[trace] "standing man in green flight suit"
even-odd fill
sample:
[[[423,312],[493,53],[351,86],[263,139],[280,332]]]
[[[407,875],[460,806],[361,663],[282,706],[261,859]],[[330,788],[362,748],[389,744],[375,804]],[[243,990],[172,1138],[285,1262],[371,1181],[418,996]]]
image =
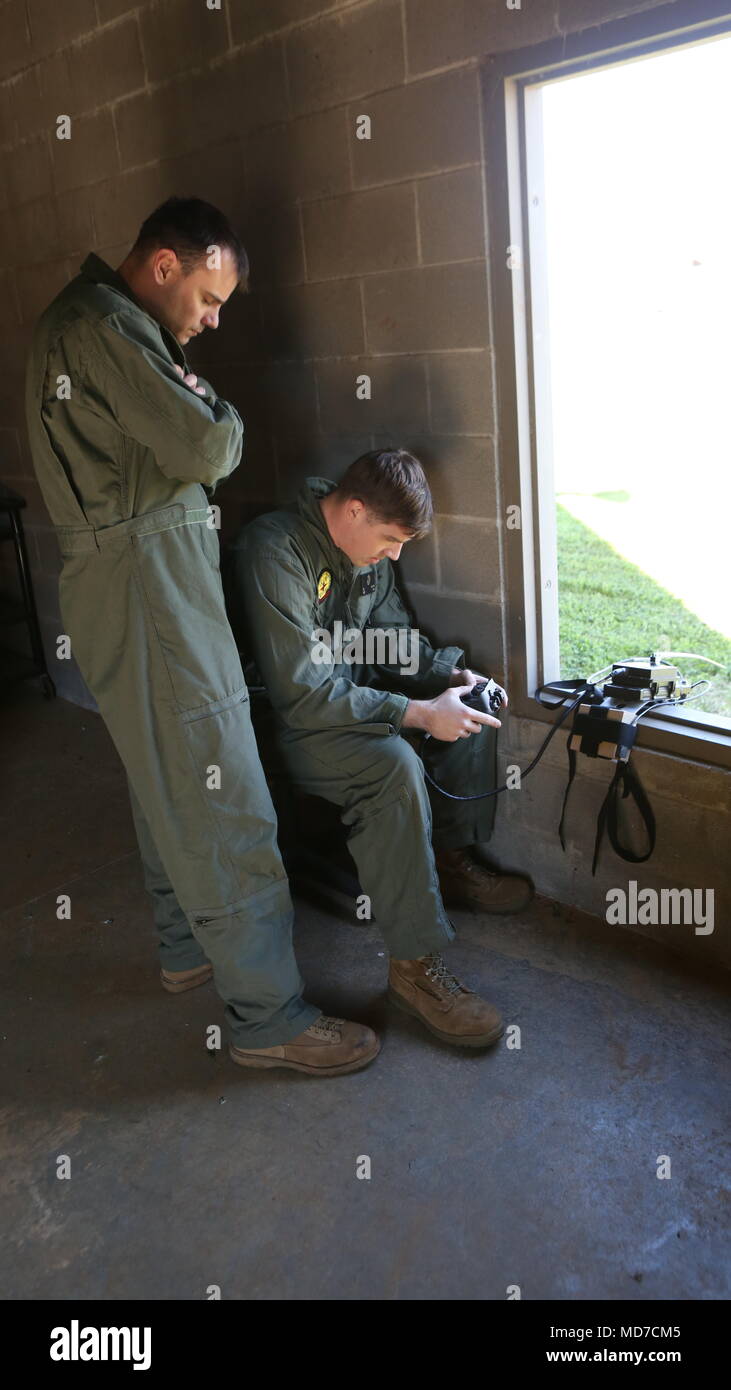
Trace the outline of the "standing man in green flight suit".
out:
[[[208,498],[242,458],[243,424],[235,408],[188,369],[183,346],[206,328],[216,329],[221,307],[248,276],[247,253],[222,212],[202,200],[172,198],[145,220],[133,248],[116,271],[92,252],[36,323],[26,372],[26,415],[34,467],[63,555],[59,603],[70,647],[125,766],[145,875],[159,933],[162,985],[175,993],[212,978],[225,1006],[230,1056],[245,1065],[289,1065],[328,1075],[366,1065],[380,1050],[376,1035],[364,1025],[331,1019],[302,997],[303,984],[292,949],[292,903],[276,840],[276,817],[258,756],[240,659],[224,606],[219,565],[219,544]]]
[[[448,972],[438,948],[456,936],[441,899],[494,912],[518,911],[530,901],[533,889],[524,877],[492,872],[470,850],[492,833],[496,798],[459,801],[426,791],[423,765],[409,738],[421,730],[431,736],[423,755],[435,780],[454,796],[472,797],[495,786],[495,741],[500,719],[467,707],[459,697],[481,677],[464,668],[464,650],[454,646],[435,650],[411,624],[396,587],[393,565],[405,543],[428,532],[432,515],[431,495],[420,463],[404,449],[370,451],[350,465],[339,486],[321,478],[308,478],[294,506],[261,516],[241,529],[232,546],[235,620],[273,704],[277,746],[294,784],[341,806],[350,851],[390,954],[389,993],[392,1001],[418,1017],[441,1039],[462,1045],[486,1045],[503,1032],[498,1013]]]

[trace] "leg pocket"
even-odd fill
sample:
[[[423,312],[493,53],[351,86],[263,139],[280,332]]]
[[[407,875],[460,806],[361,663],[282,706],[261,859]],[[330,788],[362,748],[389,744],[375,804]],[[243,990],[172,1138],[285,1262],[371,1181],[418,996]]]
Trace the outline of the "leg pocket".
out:
[[[239,694],[213,703],[204,711],[190,712],[180,717],[180,727],[195,781],[201,862],[205,864],[206,887],[194,896],[197,904],[228,904],[253,896],[286,879],[277,842],[277,819],[262,767],[251,722],[248,693]]]
[[[213,546],[218,547],[217,536],[204,536],[206,525],[199,524],[171,528],[160,532],[130,536],[139,592],[148,617],[151,640],[156,643],[162,655],[177,708],[182,713],[205,711],[229,697],[235,697],[245,686],[240,658],[227,616],[219,572],[212,564]]]

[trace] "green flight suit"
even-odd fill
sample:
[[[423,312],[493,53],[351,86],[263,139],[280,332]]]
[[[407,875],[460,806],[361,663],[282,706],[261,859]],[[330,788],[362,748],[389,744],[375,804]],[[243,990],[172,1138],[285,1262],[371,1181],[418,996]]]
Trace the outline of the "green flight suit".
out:
[[[464,651],[455,645],[435,650],[421,634],[416,634],[396,587],[393,565],[386,558],[374,566],[356,569],[331,539],[317,499],[336,487],[326,479],[308,478],[294,506],[261,516],[243,528],[232,542],[232,613],[273,705],[277,745],[288,773],[302,789],[338,804],[360,881],[392,956],[406,960],[436,949],[456,935],[442,904],[432,848],[455,848],[488,839],[493,829],[496,799],[454,802],[427,788],[418,752],[421,734],[399,736],[408,698],[432,698],[447,688],[454,667],[463,665]],[[480,733],[450,744],[428,740],[423,754],[430,774],[449,791],[465,797],[496,787],[496,730],[485,726]]]
[[[168,970],[185,970],[210,959],[231,1042],[244,1047],[271,1046],[297,1037],[322,1011],[302,998],[303,983],[292,951],[292,900],[276,840],[276,817],[258,756],[241,662],[225,610],[219,565],[219,542],[207,496],[240,462],[244,427],[236,410],[199,377],[205,396],[196,395],[175,371],[175,363],[190,371],[176,337],[147,313],[120,275],[92,253],[77,275],[48,306],[35,326],[26,372],[26,414],[34,467],[61,548],[60,609],[72,651],[126,768],[134,820],[159,935],[160,961]]]

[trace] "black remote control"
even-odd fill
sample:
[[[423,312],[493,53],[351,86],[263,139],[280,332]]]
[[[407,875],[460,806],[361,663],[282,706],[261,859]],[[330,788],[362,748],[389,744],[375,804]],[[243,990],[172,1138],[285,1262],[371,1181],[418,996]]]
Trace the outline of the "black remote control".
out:
[[[460,696],[461,701],[470,707],[484,713],[496,715],[502,706],[503,700],[502,689],[491,679],[476,682],[472,688]]]

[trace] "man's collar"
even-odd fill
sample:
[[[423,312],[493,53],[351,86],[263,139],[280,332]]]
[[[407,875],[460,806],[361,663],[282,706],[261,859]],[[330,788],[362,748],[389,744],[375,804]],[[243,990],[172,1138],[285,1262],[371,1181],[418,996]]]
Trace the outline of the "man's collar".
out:
[[[337,557],[339,563],[348,562],[347,557],[335,544],[329,532],[326,521],[319,504],[319,499],[334,491],[337,484],[327,479],[319,477],[308,477],[297,495],[297,503],[300,514],[316,531],[324,550],[334,558]]]
[[[87,278],[97,283],[106,284],[126,296],[135,307],[152,319],[159,329],[172,358],[188,371],[184,350],[174,334],[148,311],[134,293],[126,280],[95,253],[90,252],[80,267],[80,272]]]
[[[82,274],[97,283],[107,284],[127,296],[134,304],[145,312],[144,307],[134,294],[126,280],[114,269],[95,253],[91,252],[87,256],[80,268]]]

